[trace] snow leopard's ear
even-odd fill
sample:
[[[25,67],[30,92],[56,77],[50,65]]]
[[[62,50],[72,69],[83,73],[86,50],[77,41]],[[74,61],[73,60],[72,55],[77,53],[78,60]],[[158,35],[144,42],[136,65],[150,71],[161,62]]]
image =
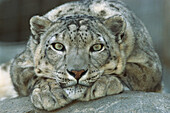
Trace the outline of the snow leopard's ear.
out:
[[[112,31],[113,35],[117,36],[116,37],[116,41],[119,43],[120,43],[124,40],[123,39],[126,27],[126,22],[122,16],[120,15],[115,15],[111,17],[109,17],[109,18],[105,20],[104,24]]]
[[[44,32],[50,27],[52,22],[46,18],[45,17],[37,16],[33,16],[30,20],[30,28],[33,35],[38,36]]]

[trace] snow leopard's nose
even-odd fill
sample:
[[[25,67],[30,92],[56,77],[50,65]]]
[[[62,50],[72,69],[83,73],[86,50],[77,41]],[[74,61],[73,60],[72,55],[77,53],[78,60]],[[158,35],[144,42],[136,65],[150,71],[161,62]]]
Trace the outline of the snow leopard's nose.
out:
[[[72,71],[67,70],[67,72],[77,80],[79,80],[82,76],[86,74],[87,70],[70,70]]]

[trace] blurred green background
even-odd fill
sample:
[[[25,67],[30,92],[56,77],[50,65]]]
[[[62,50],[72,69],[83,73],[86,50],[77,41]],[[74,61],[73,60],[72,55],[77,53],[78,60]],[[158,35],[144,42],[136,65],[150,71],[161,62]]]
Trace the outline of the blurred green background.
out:
[[[13,58],[16,54],[20,53],[25,47],[26,42],[28,39],[30,34],[29,25],[29,19],[34,15],[42,15],[44,14],[53,8],[66,2],[71,1],[77,1],[75,0],[0,0],[0,64],[9,61],[9,59]],[[170,39],[170,0],[121,0],[123,1],[128,5],[129,9],[131,9],[143,22],[148,29],[152,37],[154,44],[155,49],[158,53],[160,57],[163,67],[163,79],[165,86],[165,91],[170,93],[170,49],[170,43],[169,45]]]

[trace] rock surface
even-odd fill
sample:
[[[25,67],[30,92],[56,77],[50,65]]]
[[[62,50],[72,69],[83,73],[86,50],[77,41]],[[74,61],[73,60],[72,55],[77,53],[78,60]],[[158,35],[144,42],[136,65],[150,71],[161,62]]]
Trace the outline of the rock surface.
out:
[[[133,92],[129,91],[127,92],[123,92],[122,94],[110,96],[105,97],[97,100],[86,102],[75,102],[71,104],[73,105],[68,105],[65,107],[56,111],[51,112],[53,113],[57,112],[58,113],[170,113],[170,94],[151,93],[137,92]],[[11,99],[0,102],[0,113],[50,113],[45,111],[44,111],[34,108],[30,101],[29,97],[23,97],[21,98]]]

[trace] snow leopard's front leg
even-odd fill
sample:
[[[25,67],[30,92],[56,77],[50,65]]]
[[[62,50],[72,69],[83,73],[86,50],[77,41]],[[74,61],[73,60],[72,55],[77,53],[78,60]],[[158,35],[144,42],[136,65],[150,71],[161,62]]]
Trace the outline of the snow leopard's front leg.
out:
[[[31,100],[34,106],[40,109],[44,109],[50,111],[50,110],[54,110],[63,106],[71,102],[71,100],[67,95],[65,92],[56,81],[57,80],[47,78],[39,77],[36,76],[32,67],[28,68],[24,68],[26,69],[20,67],[20,68],[16,66],[14,69],[14,67],[12,68],[13,72],[19,72],[17,73],[13,73],[12,77],[13,83],[17,92],[18,92],[19,96],[26,96],[30,95],[31,96]]]
[[[84,101],[87,101],[95,99],[109,95],[118,94],[122,92],[123,90],[123,86],[119,79],[113,75],[103,75],[105,76],[101,76],[92,86],[93,87],[89,87],[87,91],[84,95],[85,96],[78,100]]]
[[[71,102],[71,100],[67,95],[65,92],[56,81],[56,80],[48,78],[45,78],[36,76],[35,71],[34,73],[34,68],[32,65],[31,59],[28,54],[30,53],[26,52],[21,54],[14,60],[14,61],[11,67],[11,75],[12,81],[16,91],[18,92],[19,96],[26,96],[30,95],[31,96],[31,100],[35,107],[39,108],[40,109],[50,110],[54,110],[63,106]]]
[[[44,79],[46,78],[42,79],[40,79],[42,80],[38,82],[35,86],[33,91],[31,95],[31,100],[35,107],[39,108],[40,109],[44,109],[49,111],[54,110],[58,108],[60,108],[71,102],[71,100],[65,92],[55,80],[49,79]]]

